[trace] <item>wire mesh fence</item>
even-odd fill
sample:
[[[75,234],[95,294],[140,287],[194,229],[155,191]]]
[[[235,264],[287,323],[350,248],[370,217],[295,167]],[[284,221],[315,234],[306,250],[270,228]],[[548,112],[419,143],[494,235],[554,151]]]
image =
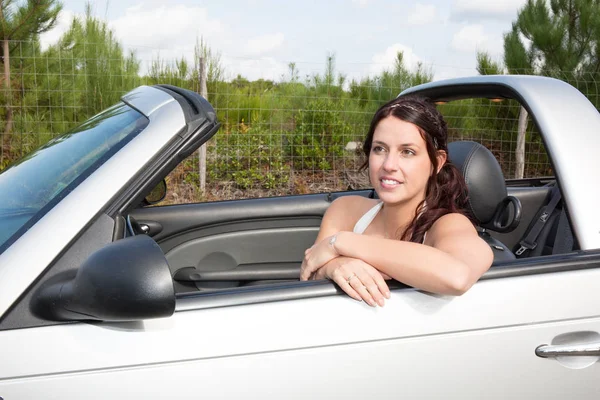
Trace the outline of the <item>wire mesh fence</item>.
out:
[[[314,75],[302,82],[291,70],[289,78],[249,81],[241,77],[225,80],[219,65],[208,65],[208,99],[215,108],[223,128],[207,144],[207,188],[201,193],[197,153],[183,161],[167,178],[170,189],[168,201],[176,203],[356,189],[370,187],[365,173],[359,170],[365,160],[359,151],[375,109],[408,87],[431,79],[433,75],[400,67],[384,75],[348,82],[331,70],[331,65],[323,65],[324,75]],[[10,58],[3,55],[1,62],[8,65],[0,79],[0,170],[54,137],[63,133],[119,100],[120,96],[137,86],[166,83],[197,91],[200,87],[197,60],[190,63],[184,60],[155,60],[147,62],[148,68],[132,54],[125,55],[116,43],[92,44],[67,41],[42,51],[38,42],[10,42]],[[497,156],[506,178],[514,178],[516,167],[515,154],[520,106],[515,100],[468,99],[437,106],[448,121],[450,140],[475,140],[485,145]],[[527,129],[524,177],[551,176],[553,172],[540,136],[533,122],[529,120]],[[593,104],[598,105],[598,87],[594,76],[558,73],[554,75],[572,84],[589,97]]]

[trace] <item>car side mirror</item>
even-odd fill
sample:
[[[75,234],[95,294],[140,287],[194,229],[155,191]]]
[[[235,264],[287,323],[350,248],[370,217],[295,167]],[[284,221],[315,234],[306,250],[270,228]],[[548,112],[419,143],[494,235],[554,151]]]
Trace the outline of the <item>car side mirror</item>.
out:
[[[175,294],[173,282],[168,264],[162,251],[156,242],[146,235],[138,235],[110,243],[94,253],[81,265],[74,278],[51,283],[42,287],[34,296],[33,305],[34,312],[43,318],[53,320],[62,320],[137,321],[152,318],[166,317],[172,315],[175,309]]]
[[[144,198],[144,202],[148,205],[156,204],[163,200],[166,196],[167,191],[167,187],[166,180],[164,179],[156,185],[148,195]]]

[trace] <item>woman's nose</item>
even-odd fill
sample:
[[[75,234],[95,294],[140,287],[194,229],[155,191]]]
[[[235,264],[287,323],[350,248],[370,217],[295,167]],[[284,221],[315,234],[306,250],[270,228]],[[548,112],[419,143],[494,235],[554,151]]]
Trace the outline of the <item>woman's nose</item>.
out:
[[[398,159],[392,155],[391,154],[386,157],[384,162],[383,165],[384,170],[389,171],[394,171],[398,169]]]

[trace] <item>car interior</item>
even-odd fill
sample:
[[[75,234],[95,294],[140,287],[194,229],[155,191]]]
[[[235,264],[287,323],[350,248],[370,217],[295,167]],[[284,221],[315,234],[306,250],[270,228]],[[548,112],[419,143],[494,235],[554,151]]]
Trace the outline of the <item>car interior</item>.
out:
[[[354,191],[177,205],[170,206],[137,208],[128,215],[128,221],[132,221],[138,233],[150,235],[161,247],[169,264],[177,293],[183,293],[279,283],[297,280],[304,250],[313,244],[318,232],[322,216],[332,201],[341,196],[354,195],[376,198],[374,190]],[[540,216],[557,191],[553,179],[521,180],[507,184],[497,159],[485,146],[473,141],[457,141],[449,144],[449,157],[464,175],[470,198],[470,212],[477,222],[479,234],[492,248],[494,255],[493,268],[507,267],[517,258],[554,254],[556,239],[562,214],[566,215],[559,200],[547,216]],[[524,242],[528,243],[526,250],[517,255]],[[561,251],[568,252],[577,245],[572,243],[570,247]],[[565,229],[560,229],[561,235],[565,237]]]

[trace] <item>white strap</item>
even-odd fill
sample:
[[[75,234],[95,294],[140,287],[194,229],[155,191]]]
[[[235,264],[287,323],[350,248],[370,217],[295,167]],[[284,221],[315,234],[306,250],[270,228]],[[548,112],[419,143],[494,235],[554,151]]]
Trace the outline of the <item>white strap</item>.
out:
[[[383,202],[379,202],[373,207],[364,214],[357,222],[354,227],[353,232],[359,234],[363,234],[366,229],[370,224],[383,206]]]

